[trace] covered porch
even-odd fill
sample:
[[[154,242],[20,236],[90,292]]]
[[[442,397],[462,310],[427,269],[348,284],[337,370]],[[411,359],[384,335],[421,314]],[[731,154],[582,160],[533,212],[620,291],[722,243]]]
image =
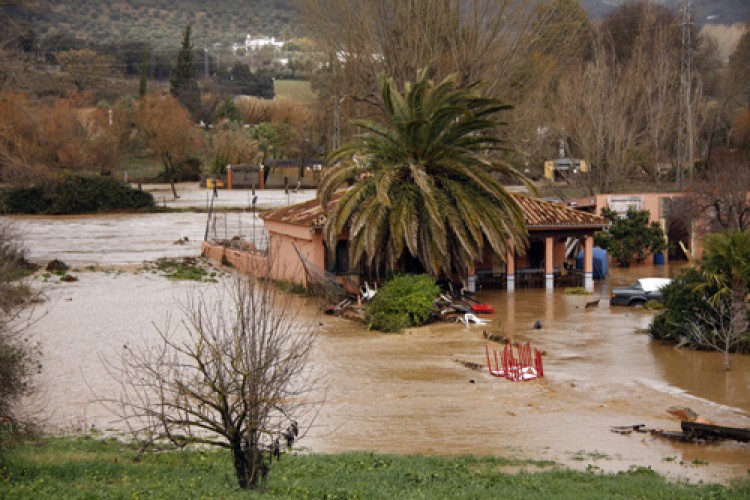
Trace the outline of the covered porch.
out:
[[[517,288],[528,288],[583,287],[588,290],[593,290],[594,246],[593,234],[607,227],[607,221],[601,217],[528,196],[515,195],[523,210],[528,234],[528,245],[522,249],[516,249],[510,241],[507,254],[502,258],[489,254],[481,261],[468,268],[468,291],[474,291],[478,288],[489,289],[506,289],[511,292]],[[576,267],[576,256],[583,251],[583,265],[580,269]]]

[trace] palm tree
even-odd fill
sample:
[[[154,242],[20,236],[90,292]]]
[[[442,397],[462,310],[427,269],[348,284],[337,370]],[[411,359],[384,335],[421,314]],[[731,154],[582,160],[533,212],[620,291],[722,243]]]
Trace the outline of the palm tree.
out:
[[[708,236],[704,239],[704,250],[702,266],[702,271],[707,284],[715,285],[719,291],[709,298],[709,303],[716,304],[728,295],[731,301],[731,327],[734,333],[739,336],[744,335],[748,329],[748,307],[746,299],[750,282],[750,231],[726,231]]]
[[[384,263],[388,269],[395,269],[401,259],[416,257],[427,272],[436,277],[453,273],[466,277],[469,266],[481,259],[486,245],[503,259],[511,241],[519,249],[525,247],[526,235],[523,213],[518,204],[497,179],[498,174],[528,182],[507,163],[489,160],[488,152],[505,150],[502,140],[491,133],[502,124],[493,118],[497,113],[511,108],[497,100],[480,96],[477,84],[461,88],[455,75],[436,84],[427,78],[427,71],[421,71],[415,83],[406,85],[402,96],[393,79],[381,76],[382,97],[388,125],[362,120],[353,122],[368,133],[332,152],[329,158],[333,166],[321,179],[318,198],[325,207],[336,191],[345,186],[349,187],[329,214],[324,231],[327,247],[333,249],[342,233],[348,229],[350,263],[364,262],[374,268]]]

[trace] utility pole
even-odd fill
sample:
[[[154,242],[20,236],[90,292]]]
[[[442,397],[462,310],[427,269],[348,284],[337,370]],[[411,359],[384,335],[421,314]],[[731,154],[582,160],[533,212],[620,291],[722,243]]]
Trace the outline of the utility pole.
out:
[[[680,82],[679,113],[678,141],[676,183],[678,188],[682,188],[683,178],[683,168],[686,163],[688,167],[689,179],[692,180],[694,159],[694,143],[692,101],[692,68],[693,62],[692,37],[691,0],[683,0],[681,25],[682,39],[680,67]]]
[[[332,150],[338,149],[340,141],[340,112],[339,107],[343,99],[344,98],[335,98],[334,103],[333,131],[332,146]]]
[[[205,77],[208,77],[209,75],[208,54],[208,51],[207,46],[204,45],[204,71]]]

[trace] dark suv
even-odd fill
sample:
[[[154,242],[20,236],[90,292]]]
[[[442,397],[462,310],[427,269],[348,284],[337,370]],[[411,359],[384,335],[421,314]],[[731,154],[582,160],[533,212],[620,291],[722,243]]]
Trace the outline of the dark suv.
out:
[[[641,278],[628,287],[618,288],[612,289],[610,305],[622,305],[627,306],[642,305],[651,300],[663,301],[662,289],[673,281],[668,278]]]

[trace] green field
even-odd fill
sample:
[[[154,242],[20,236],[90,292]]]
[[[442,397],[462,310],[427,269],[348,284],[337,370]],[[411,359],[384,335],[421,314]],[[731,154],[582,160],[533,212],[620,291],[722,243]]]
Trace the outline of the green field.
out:
[[[26,499],[55,498],[406,498],[672,498],[750,498],[750,480],[732,486],[675,484],[668,482],[648,468],[634,468],[627,472],[606,475],[594,472],[575,472],[559,468],[549,462],[520,461],[501,458],[396,456],[362,453],[327,455],[284,454],[279,462],[273,462],[264,493],[242,491],[237,486],[228,452],[211,450],[178,451],[140,454],[132,447],[115,440],[100,440],[87,438],[47,438],[14,445],[6,449],[4,462],[0,462],[0,498]]]
[[[277,98],[289,98],[294,101],[304,103],[306,104],[314,102],[317,98],[311,87],[310,81],[300,80],[290,80],[276,79],[274,82],[274,91]]]

